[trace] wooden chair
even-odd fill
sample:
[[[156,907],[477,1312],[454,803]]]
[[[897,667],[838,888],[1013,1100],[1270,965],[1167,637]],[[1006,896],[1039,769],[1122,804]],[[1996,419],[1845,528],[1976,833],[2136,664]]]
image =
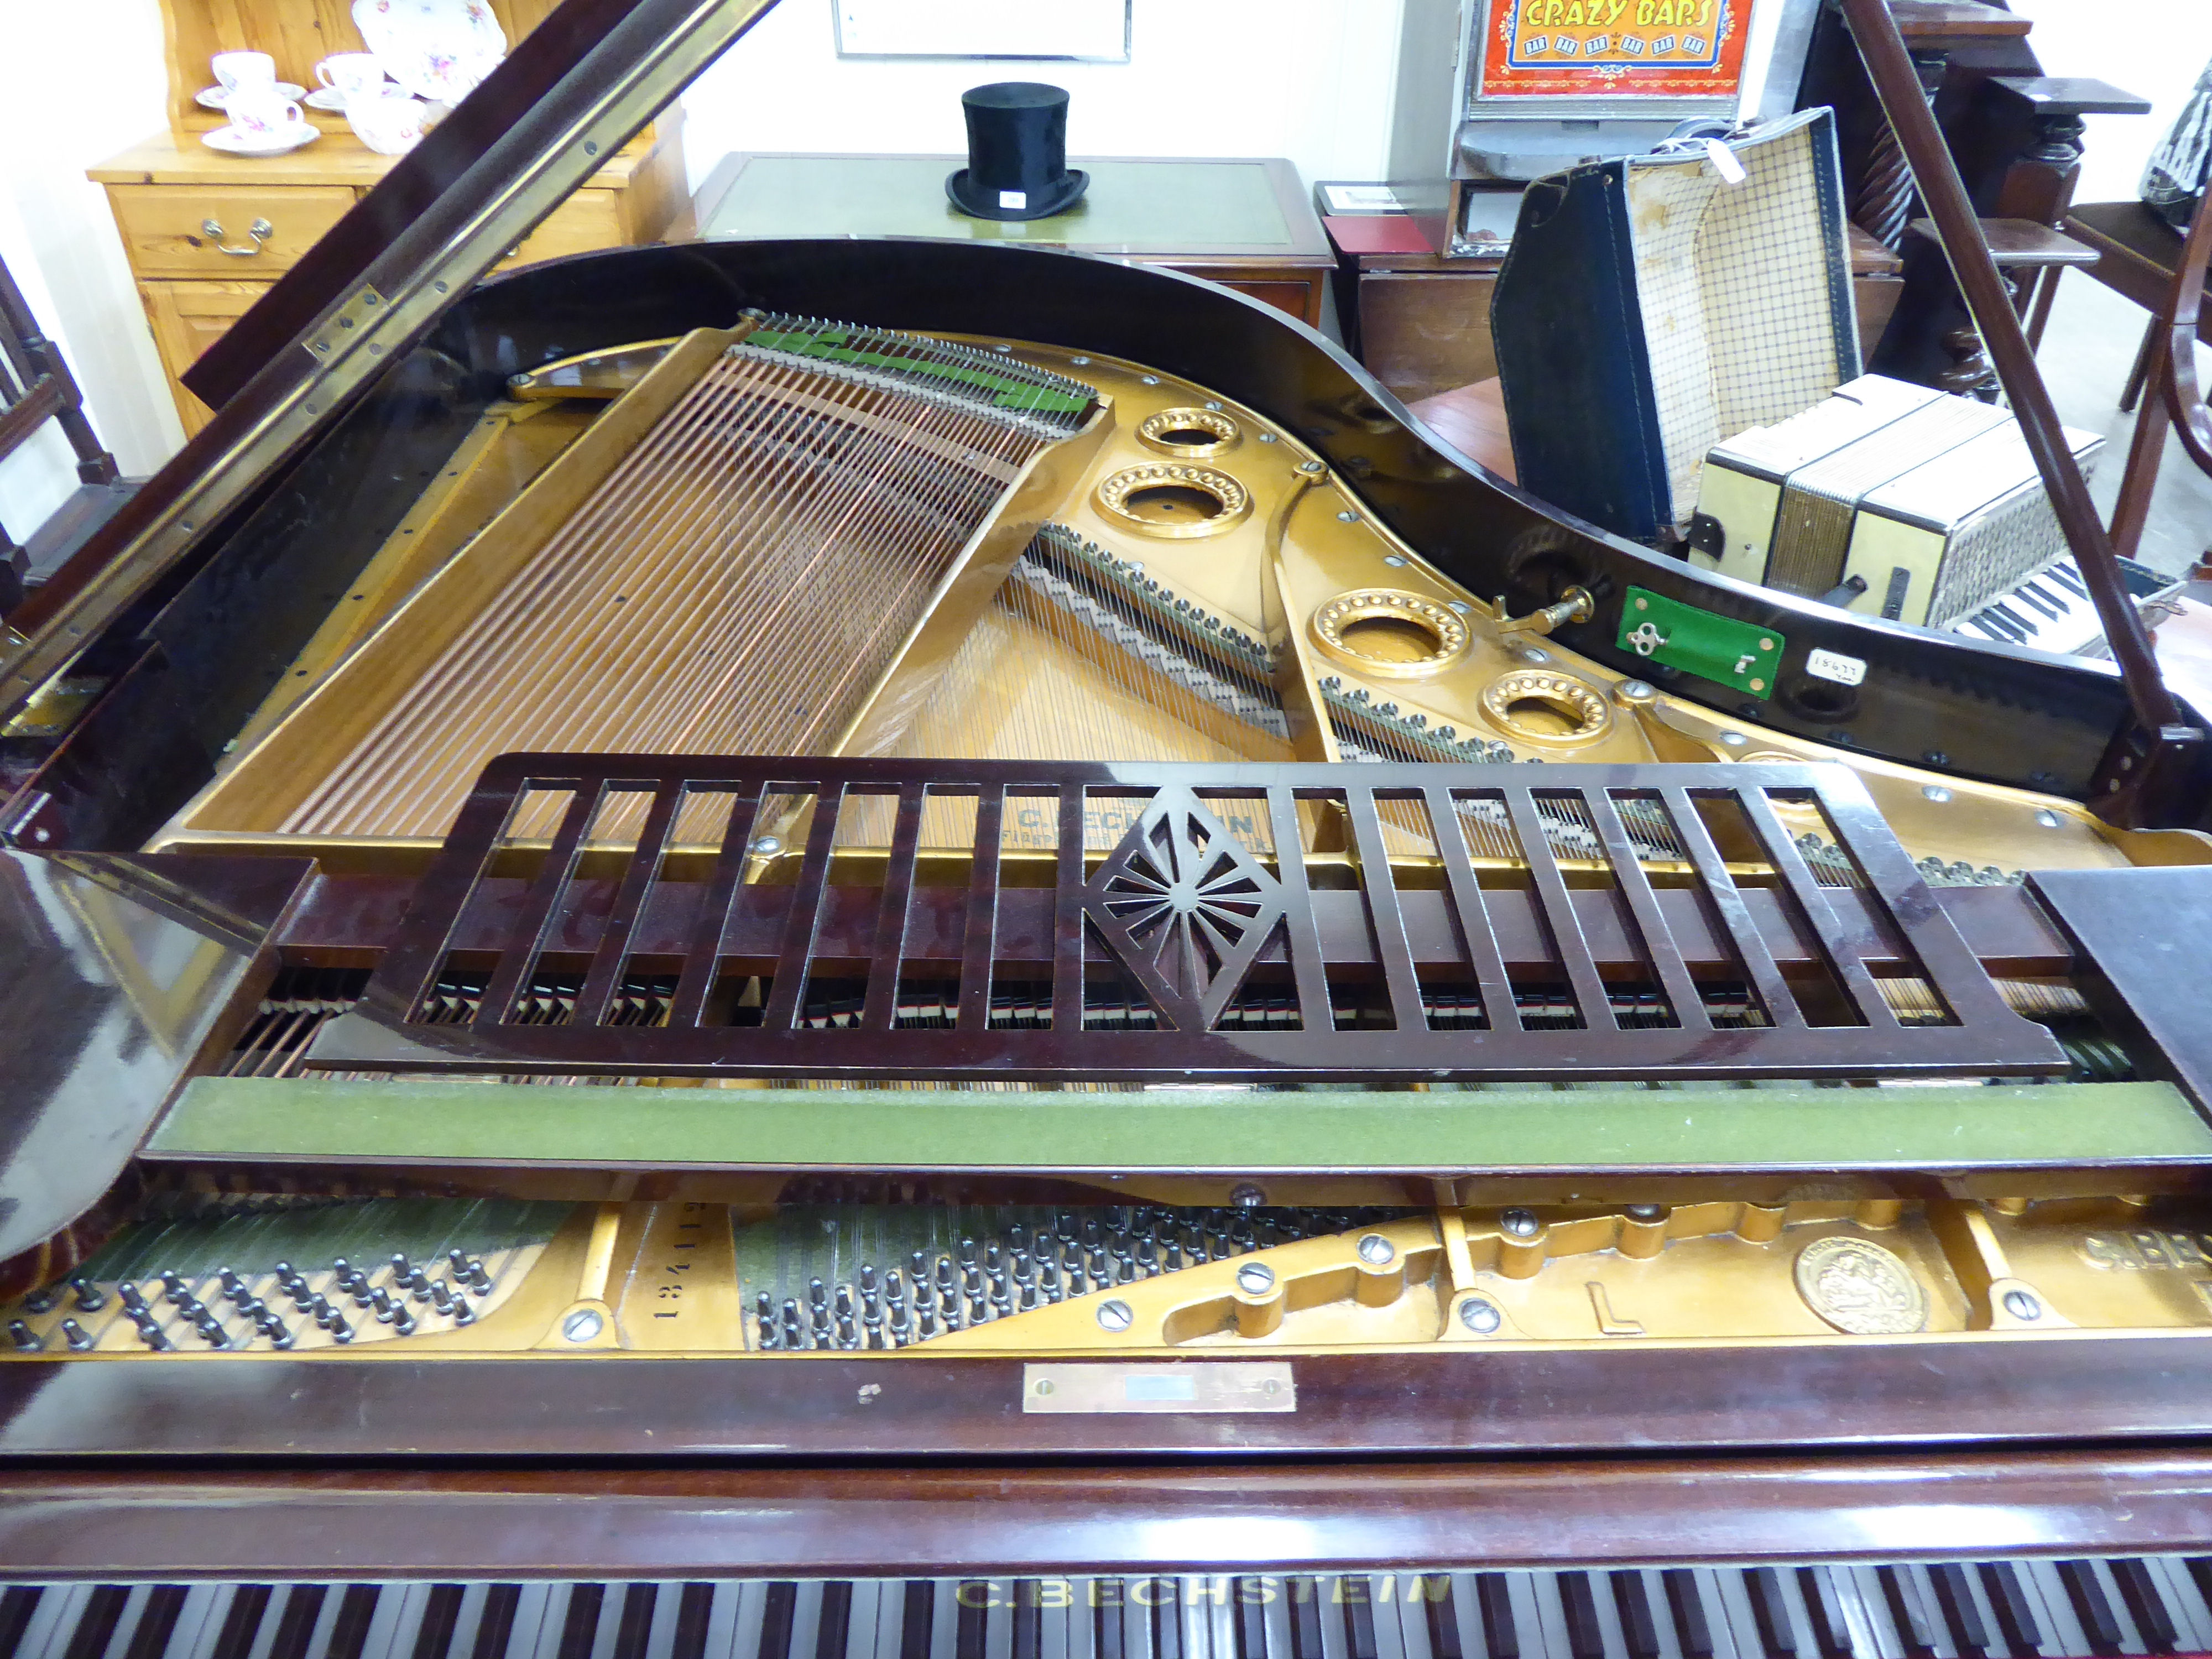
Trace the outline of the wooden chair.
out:
[[[58,424],[77,457],[78,489],[21,544],[0,524],[0,617],[20,602],[27,580],[63,562],[70,550],[119,507],[135,487],[121,479],[115,459],[100,445],[82,410],[82,397],[58,348],[41,334],[23,296],[4,264],[0,263],[0,459],[20,448],[50,418]]]
[[[2104,255],[2088,274],[2150,310],[2151,319],[2121,406],[2140,406],[2110,532],[2116,551],[2126,557],[2135,552],[2147,517],[2169,424],[2174,428],[2189,459],[2212,476],[2212,418],[2197,376],[2195,348],[2199,339],[2212,337],[2212,303],[2204,292],[2208,260],[2212,260],[2212,213],[2201,206],[2185,238],[2141,203],[2111,203],[2076,207],[2065,220],[2066,231]]]

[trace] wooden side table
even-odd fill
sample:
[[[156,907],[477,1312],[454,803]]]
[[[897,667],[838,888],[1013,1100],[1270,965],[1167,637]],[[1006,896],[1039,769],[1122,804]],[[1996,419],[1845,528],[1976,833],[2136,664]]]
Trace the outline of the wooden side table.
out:
[[[158,135],[90,170],[89,176],[105,188],[187,435],[204,426],[212,412],[180,384],[180,375],[392,166],[396,159],[371,152],[353,137],[342,116],[318,113],[313,118],[325,136],[300,149],[273,157],[235,157],[210,149],[193,133]],[[614,155],[510,255],[499,269],[580,252],[657,240],[684,204],[684,172],[677,119],[664,118],[655,131]]]
[[[1210,277],[1318,326],[1334,257],[1294,167],[1287,160],[1074,159],[1069,163],[1091,175],[1086,196],[1068,213],[1030,222],[975,219],[951,207],[943,183],[963,157],[732,154],[720,162],[694,199],[692,234],[701,240],[853,235],[908,235],[1010,242],[1078,250]]]

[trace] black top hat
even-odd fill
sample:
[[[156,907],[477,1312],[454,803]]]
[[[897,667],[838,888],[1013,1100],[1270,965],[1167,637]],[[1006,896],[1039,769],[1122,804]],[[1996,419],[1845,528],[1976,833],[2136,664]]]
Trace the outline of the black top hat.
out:
[[[1039,219],[1059,213],[1076,204],[1088,185],[1087,173],[1066,168],[1066,127],[1069,94],[1060,88],[1034,82],[1001,82],[973,88],[962,94],[969,144],[969,167],[947,177],[946,191],[954,206],[972,216],[1002,221]]]

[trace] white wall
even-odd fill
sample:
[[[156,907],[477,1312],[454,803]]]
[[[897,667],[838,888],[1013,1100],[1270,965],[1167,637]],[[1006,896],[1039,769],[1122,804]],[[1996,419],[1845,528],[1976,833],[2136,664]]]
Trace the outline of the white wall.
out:
[[[54,73],[11,75],[9,98],[0,101],[0,252],[49,336],[57,340],[83,389],[94,428],[128,474],[149,473],[173,453],[183,437],[102,191],[83,177],[87,169],[164,126],[167,91],[161,26],[157,0],[0,0],[0,39],[10,65],[48,63]],[[20,539],[51,503],[76,485],[73,457],[56,432],[0,467],[0,520]]]
[[[1307,179],[1380,178],[1387,159],[1401,0],[1133,0],[1131,61],[1126,64],[841,59],[836,55],[830,0],[785,0],[686,93],[684,144],[695,185],[729,151],[962,154],[966,147],[959,95],[966,88],[996,80],[1044,79],[1070,90],[1069,151],[1075,155],[1288,156]]]
[[[2011,9],[2035,20],[2030,41],[2045,69],[2052,74],[2100,79],[2151,100],[2155,107],[2148,116],[2094,116],[2087,118],[2083,167],[2075,199],[2088,203],[2131,198],[2148,154],[2178,116],[2195,82],[2212,59],[2212,4],[2206,0],[2010,0]]]

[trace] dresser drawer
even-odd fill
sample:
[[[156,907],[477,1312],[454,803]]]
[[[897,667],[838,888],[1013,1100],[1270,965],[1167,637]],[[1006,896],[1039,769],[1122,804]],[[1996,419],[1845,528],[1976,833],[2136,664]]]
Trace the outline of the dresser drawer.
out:
[[[579,253],[623,246],[626,241],[617,191],[606,189],[585,189],[575,191],[495,269],[503,270],[526,264]]]
[[[188,277],[250,279],[285,270],[354,206],[356,192],[343,186],[155,185],[110,185],[108,192],[133,273],[141,278]],[[205,228],[211,222],[221,228],[220,237]],[[257,224],[267,227],[258,237],[253,232]]]

